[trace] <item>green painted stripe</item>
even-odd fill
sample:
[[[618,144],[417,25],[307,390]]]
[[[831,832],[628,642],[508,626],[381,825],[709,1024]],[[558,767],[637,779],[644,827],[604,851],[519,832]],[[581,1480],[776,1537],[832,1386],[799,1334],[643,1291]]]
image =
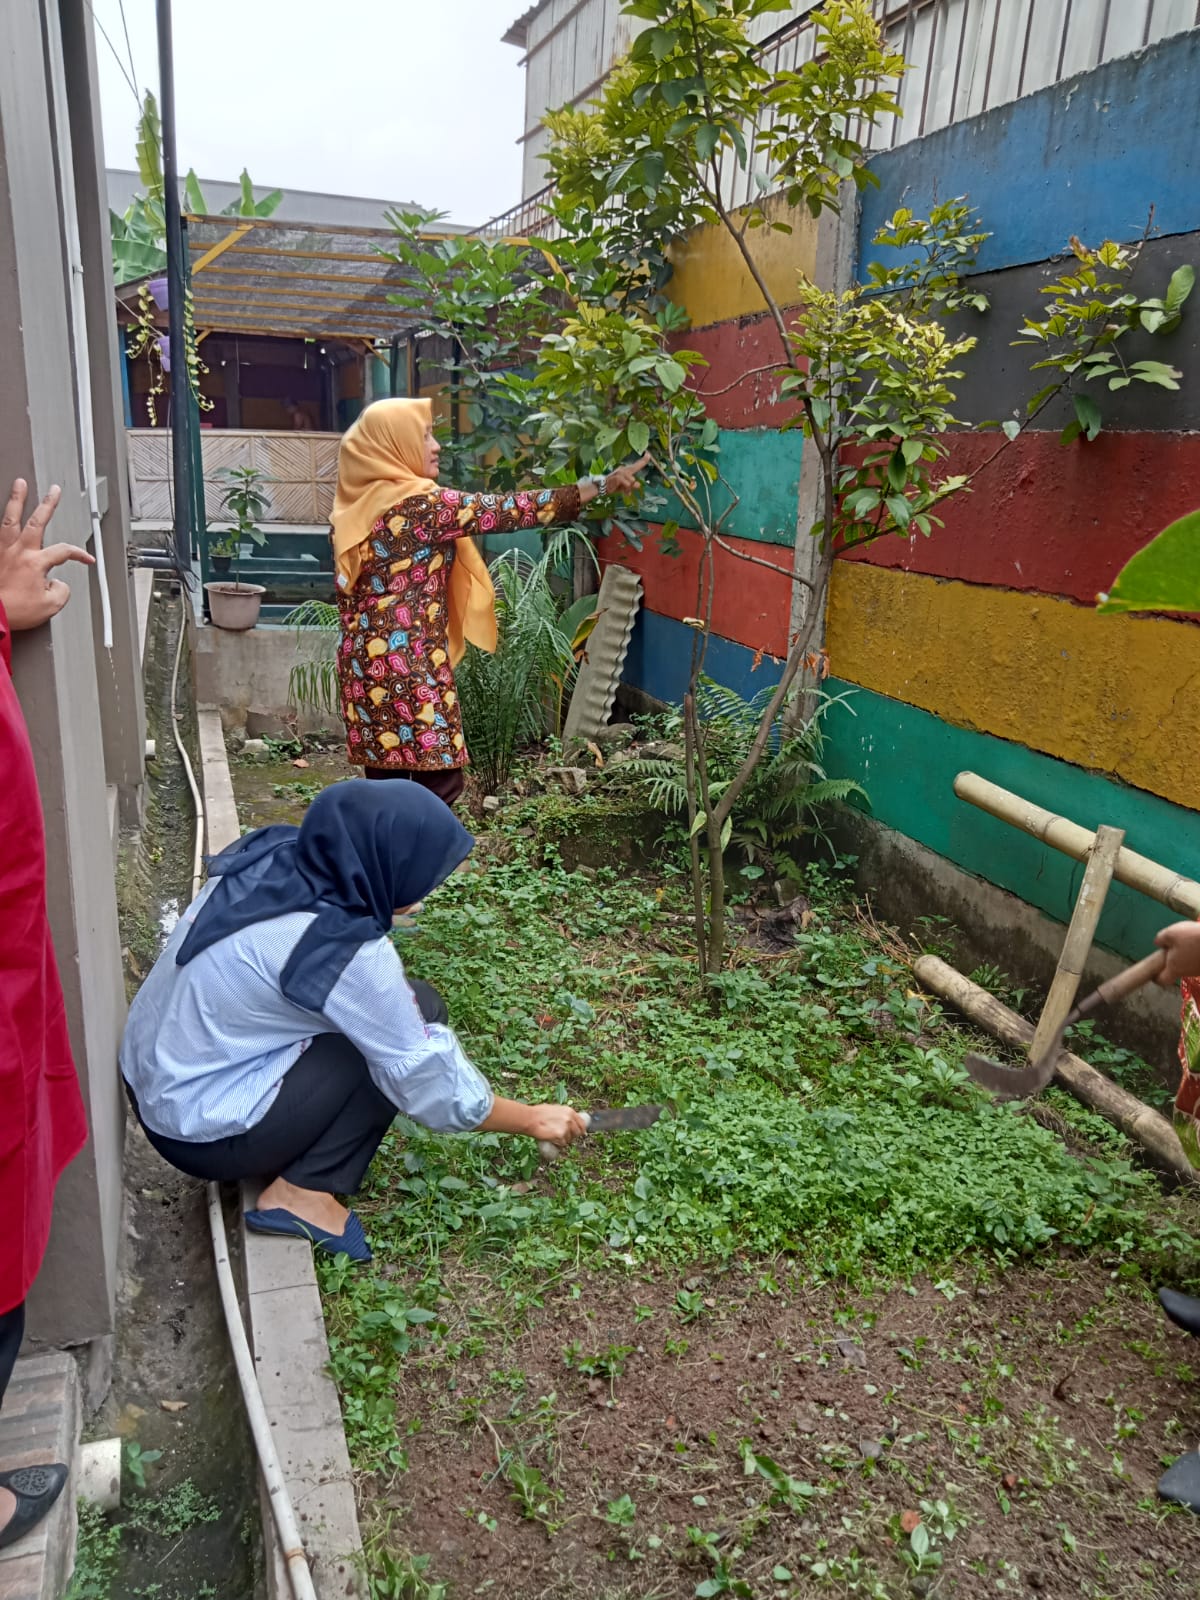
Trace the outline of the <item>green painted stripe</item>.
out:
[[[1124,828],[1129,847],[1191,878],[1200,877],[1200,813],[1017,744],[950,725],[934,715],[851,684],[829,680],[831,693],[848,692],[848,700],[827,712],[825,762],[829,775],[853,777],[868,791],[871,815],[981,878],[1010,891],[1065,924],[1069,919],[1083,871],[1082,865],[955,797],[952,784],[958,773],[967,769],[1087,828],[1105,824]],[[1178,917],[1169,908],[1120,884],[1112,885],[1097,937],[1106,948],[1133,960],[1149,952],[1156,931]]]
[[[717,466],[739,501],[721,530],[722,534],[759,542],[794,546],[799,487],[802,435],[798,430],[786,433],[773,429],[720,430]],[[674,521],[690,527],[690,519],[681,504],[672,497],[664,510],[653,509],[654,521]],[[714,517],[719,517],[730,504],[730,493],[720,481],[712,489]]]
[[[541,559],[545,552],[546,537],[535,530],[515,530],[508,533],[484,534],[482,538],[483,554],[489,562],[504,552],[515,548],[521,550],[535,562]]]

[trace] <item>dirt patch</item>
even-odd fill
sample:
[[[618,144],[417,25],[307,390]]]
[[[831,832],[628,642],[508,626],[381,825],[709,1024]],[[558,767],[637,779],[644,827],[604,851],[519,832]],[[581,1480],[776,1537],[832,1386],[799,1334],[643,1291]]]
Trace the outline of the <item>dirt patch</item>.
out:
[[[1099,1267],[1073,1262],[974,1283],[944,1283],[845,1299],[833,1288],[793,1288],[763,1272],[654,1281],[607,1273],[556,1289],[527,1331],[509,1339],[499,1330],[453,1361],[433,1354],[404,1364],[396,1397],[410,1468],[370,1508],[394,1521],[388,1540],[431,1555],[429,1574],[457,1595],[488,1594],[498,1600],[577,1596],[807,1595],[1034,1594],[1052,1597],[1167,1597],[1189,1592],[1200,1566],[1200,1523],[1153,1500],[1161,1465],[1200,1439],[1193,1347],[1142,1294],[1117,1288]],[[464,1339],[489,1321],[478,1279],[450,1277],[444,1291],[459,1308]]]
[[[240,820],[244,831],[276,823],[299,824],[314,796],[328,785],[360,774],[348,766],[343,748],[325,749],[314,747],[305,749],[303,754],[282,753],[266,762],[242,756],[231,761],[231,775]]]
[[[89,1431],[92,1437],[120,1436],[125,1444],[122,1512],[107,1524],[86,1522],[77,1581],[91,1600],[130,1595],[138,1600],[246,1600],[256,1592],[260,1535],[254,1462],[216,1286],[203,1187],[160,1160],[131,1116],[125,1149],[125,1209],[112,1387]],[[158,742],[143,834],[125,845],[120,882],[121,923],[129,994],[136,992],[187,897],[195,829],[187,785],[170,730],[170,679],[180,622],[179,601],[154,606],[146,676],[147,720]],[[194,721],[184,704],[180,724],[195,761]]]

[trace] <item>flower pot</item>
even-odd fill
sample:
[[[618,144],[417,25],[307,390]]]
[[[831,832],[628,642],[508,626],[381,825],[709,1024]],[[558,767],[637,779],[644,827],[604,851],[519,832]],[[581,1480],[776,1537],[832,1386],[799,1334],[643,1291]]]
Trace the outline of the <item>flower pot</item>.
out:
[[[168,279],[165,275],[148,280],[147,288],[158,310],[167,310],[169,301]]]
[[[214,555],[209,558],[212,570],[222,578],[230,573],[232,565],[232,555]]]
[[[264,586],[240,583],[214,582],[205,585],[212,624],[228,631],[246,631],[256,626],[265,590]]]

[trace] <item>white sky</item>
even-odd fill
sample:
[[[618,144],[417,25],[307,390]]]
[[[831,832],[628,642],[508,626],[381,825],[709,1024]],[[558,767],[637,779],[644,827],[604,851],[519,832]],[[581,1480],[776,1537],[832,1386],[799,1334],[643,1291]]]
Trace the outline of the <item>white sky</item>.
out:
[[[256,184],[421,203],[465,224],[479,223],[519,202],[524,84],[519,51],[499,41],[529,0],[173,0],[178,155],[181,172],[193,166],[202,179],[234,181],[245,165]],[[91,7],[130,72],[122,20],[123,5],[137,86],[158,91],[154,0],[90,0]],[[113,51],[97,28],[107,166],[134,168],[137,106]]]

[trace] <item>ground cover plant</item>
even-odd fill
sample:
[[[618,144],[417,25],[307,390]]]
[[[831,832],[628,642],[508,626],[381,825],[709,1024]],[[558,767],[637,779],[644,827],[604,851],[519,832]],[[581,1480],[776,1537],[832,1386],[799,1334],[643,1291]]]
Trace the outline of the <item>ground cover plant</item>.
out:
[[[729,968],[703,998],[695,977],[686,871],[565,870],[545,842],[557,799],[508,803],[500,825],[482,836],[475,864],[432,897],[401,951],[412,971],[443,986],[466,1044],[501,1093],[587,1105],[663,1100],[673,1109],[650,1133],[595,1140],[568,1161],[542,1168],[528,1142],[489,1135],[447,1140],[399,1123],[358,1202],[378,1254],[367,1272],[336,1261],[321,1266],[333,1367],[361,1489],[369,1575],[375,1597],[712,1596],[1027,1594],[1148,1597],[1181,1593],[1200,1556],[1194,1521],[1158,1506],[1152,1488],[1162,1465],[1200,1435],[1191,1350],[1153,1307],[1151,1283],[1196,1280],[1195,1201],[1167,1195],[1110,1127],[1055,1093],[1038,1115],[991,1104],[964,1080],[959,1061],[973,1040],[913,987],[898,944],[876,938],[824,869],[809,869],[804,898],[785,913],[738,907]]]

